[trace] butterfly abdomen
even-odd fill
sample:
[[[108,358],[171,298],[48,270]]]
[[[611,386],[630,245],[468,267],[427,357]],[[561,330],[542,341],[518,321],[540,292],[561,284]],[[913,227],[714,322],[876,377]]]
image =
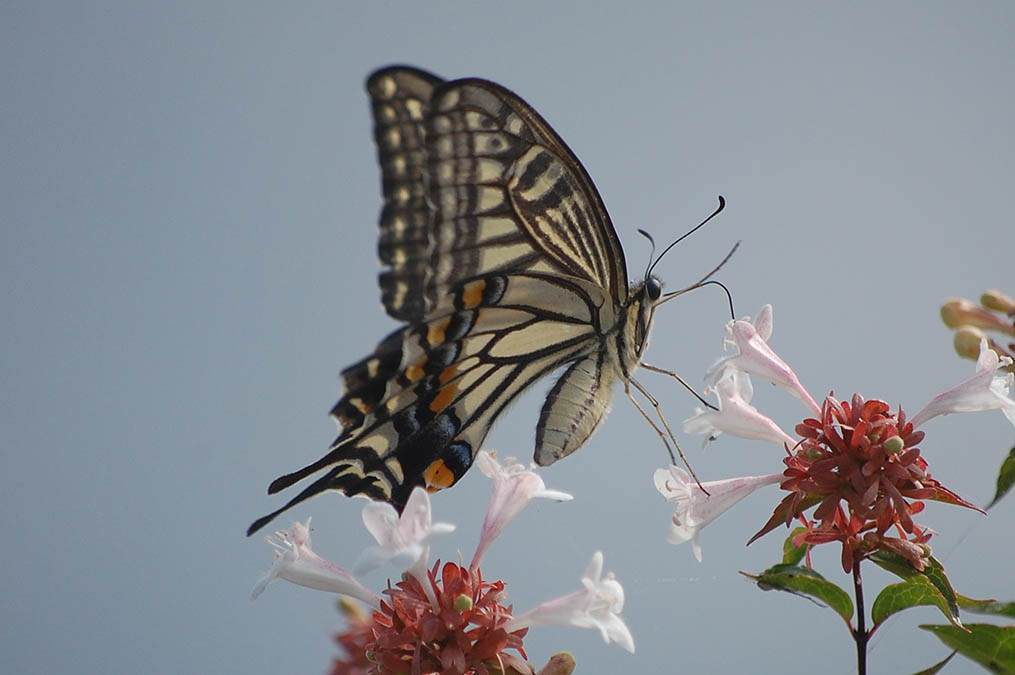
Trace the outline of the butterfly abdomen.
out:
[[[558,380],[548,395],[541,412],[537,428],[536,447],[534,458],[537,465],[546,466],[570,454],[582,446],[594,432],[609,410],[612,386],[616,379],[614,366],[608,362],[606,349],[601,349],[572,364]]]

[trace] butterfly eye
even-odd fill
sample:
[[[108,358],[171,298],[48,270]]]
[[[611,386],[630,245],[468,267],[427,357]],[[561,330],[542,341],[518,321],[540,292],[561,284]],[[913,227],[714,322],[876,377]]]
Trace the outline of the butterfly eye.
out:
[[[653,277],[649,277],[645,283],[645,288],[646,296],[653,302],[659,299],[661,295],[662,289],[660,282]]]

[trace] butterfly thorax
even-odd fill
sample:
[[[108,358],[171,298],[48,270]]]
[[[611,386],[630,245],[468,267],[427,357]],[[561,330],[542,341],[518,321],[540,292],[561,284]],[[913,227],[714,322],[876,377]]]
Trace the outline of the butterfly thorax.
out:
[[[631,287],[627,302],[623,307],[618,318],[615,335],[617,364],[621,370],[620,375],[625,379],[629,379],[640,363],[642,355],[647,347],[655,308],[661,295],[661,283],[655,277],[651,277]]]

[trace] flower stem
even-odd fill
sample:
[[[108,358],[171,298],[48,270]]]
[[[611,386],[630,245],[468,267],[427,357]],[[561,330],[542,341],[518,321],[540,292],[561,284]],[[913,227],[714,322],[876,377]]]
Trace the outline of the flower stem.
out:
[[[853,576],[857,613],[857,628],[852,632],[857,650],[857,669],[858,675],[866,675],[866,652],[869,636],[865,624],[865,612],[863,596],[862,580],[860,570],[860,561],[859,557],[853,562]]]

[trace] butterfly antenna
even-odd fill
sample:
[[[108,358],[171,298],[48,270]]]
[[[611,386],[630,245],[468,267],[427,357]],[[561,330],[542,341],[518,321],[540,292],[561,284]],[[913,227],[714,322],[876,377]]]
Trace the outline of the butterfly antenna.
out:
[[[716,285],[723,289],[727,297],[731,320],[735,320],[736,318],[732,296],[729,288],[717,280],[708,280],[702,284],[702,286],[709,285]]]
[[[657,304],[657,306],[687,292],[700,288],[711,283],[718,283],[710,280],[731,258],[739,247],[741,242],[738,241],[732,248],[719,264],[695,283],[683,289],[664,294]],[[732,299],[729,293],[728,289],[726,289],[730,304],[732,313]],[[725,289],[726,287],[721,284],[718,284]]]
[[[637,232],[649,241],[651,247],[650,252],[649,261],[646,267],[645,278],[647,279],[653,265],[653,259],[656,246],[654,239],[647,231],[639,228]]]
[[[649,276],[657,263],[677,244],[688,237],[706,224],[723,210],[726,202],[723,196],[719,194],[718,199],[718,207],[709,216],[696,226],[667,246],[649,267],[645,277]]]

